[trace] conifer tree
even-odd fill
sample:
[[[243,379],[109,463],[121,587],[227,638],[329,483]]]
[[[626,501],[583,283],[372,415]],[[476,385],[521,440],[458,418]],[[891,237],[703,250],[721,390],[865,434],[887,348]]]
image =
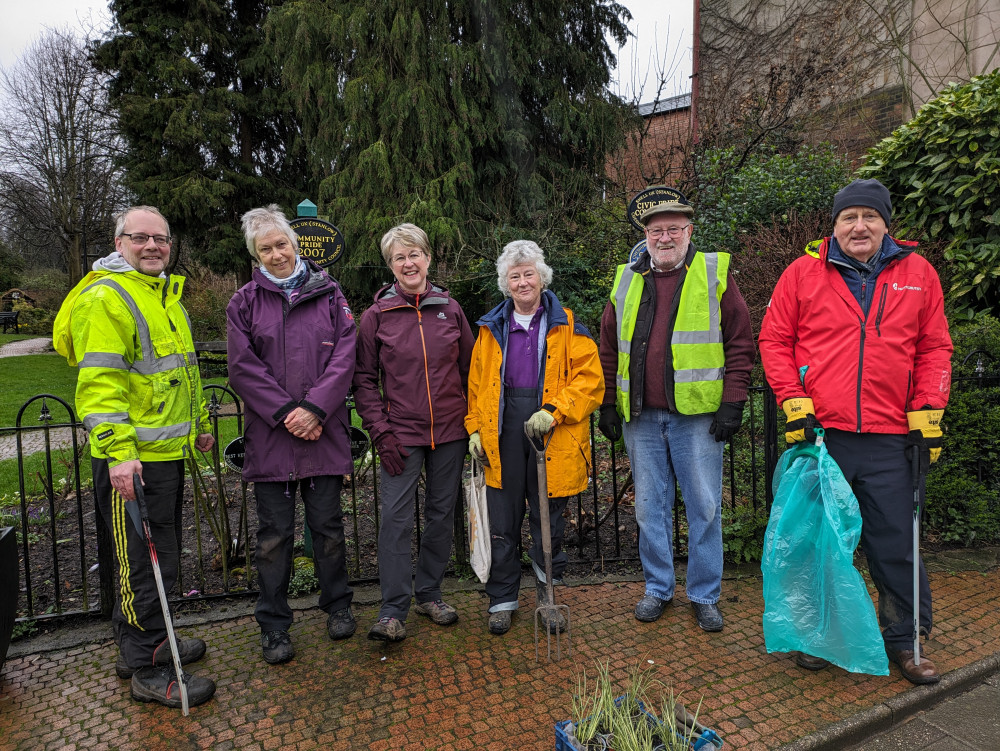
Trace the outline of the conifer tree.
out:
[[[530,233],[537,239],[554,226],[570,224],[578,205],[598,192],[607,151],[620,143],[615,114],[621,103],[608,92],[609,70],[616,63],[607,41],[609,34],[622,44],[627,36],[628,11],[613,0],[292,0],[273,10],[267,32],[275,47],[286,52],[282,78],[294,97],[313,164],[325,174],[319,193],[321,206],[346,235],[350,261],[339,273],[349,284],[370,287],[390,277],[377,249],[381,233],[401,221],[412,221],[427,230],[438,262],[466,271],[477,256],[492,262],[501,239],[513,232]]]
[[[110,99],[119,116],[119,128],[127,144],[122,159],[128,185],[139,202],[156,205],[163,211],[180,243],[217,271],[238,270],[241,278],[248,278],[249,259],[239,228],[239,215],[251,208],[276,201],[288,210],[315,191],[304,162],[298,123],[286,92],[279,85],[281,51],[264,46],[260,29],[273,3],[266,0],[111,0],[114,27],[109,38],[95,48],[95,64],[111,75]]]

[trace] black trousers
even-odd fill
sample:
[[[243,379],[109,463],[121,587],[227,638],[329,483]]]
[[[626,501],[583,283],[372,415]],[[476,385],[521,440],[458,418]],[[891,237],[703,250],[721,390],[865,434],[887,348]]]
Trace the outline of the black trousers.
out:
[[[506,389],[503,428],[499,439],[502,489],[487,487],[487,500],[491,537],[492,565],[485,589],[490,598],[490,612],[517,609],[521,570],[518,548],[527,501],[532,544],[528,553],[539,579],[544,578],[544,560],[540,536],[541,532],[536,454],[523,430],[524,423],[537,409],[537,396],[534,389]],[[569,557],[562,549],[565,527],[564,513],[569,497],[548,498],[552,549],[552,576],[557,580],[563,576]]]
[[[315,572],[321,588],[319,607],[328,614],[350,606],[354,593],[349,585],[346,567],[346,549],[341,494],[343,478],[339,475],[306,478],[295,482],[255,482],[254,487],[258,518],[255,562],[258,570],[260,591],[255,613],[262,632],[277,630],[287,631],[294,618],[287,600],[293,561],[293,546],[295,526],[295,492],[297,486],[304,502],[306,520],[313,538]]]
[[[147,545],[125,507],[125,501],[111,486],[107,460],[93,458],[92,465],[95,493],[102,518],[111,532],[116,563],[118,589],[112,622],[116,642],[126,663],[134,669],[152,664],[154,651],[167,637],[166,630]],[[168,594],[176,582],[179,562],[184,471],[184,460],[161,462],[143,462],[144,499],[148,510],[150,530],[156,549],[164,587]]]
[[[904,452],[906,435],[859,433],[828,429],[825,435],[826,446],[851,485],[859,504],[863,524],[860,544],[867,558],[869,571],[879,593],[878,615],[885,645],[898,649],[912,649],[913,597],[913,555],[918,557],[918,574],[920,605],[919,622],[921,631],[929,635],[932,627],[931,593],[925,568],[912,544],[914,490],[909,462]],[[921,509],[924,502],[924,483],[921,477],[919,490]]]

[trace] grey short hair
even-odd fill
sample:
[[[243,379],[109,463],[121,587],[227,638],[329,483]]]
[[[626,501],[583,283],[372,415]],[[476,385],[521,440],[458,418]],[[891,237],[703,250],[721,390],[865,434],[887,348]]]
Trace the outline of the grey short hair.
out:
[[[132,213],[140,211],[148,212],[157,216],[163,221],[166,228],[166,235],[170,236],[169,224],[167,220],[159,210],[155,207],[145,205],[131,206],[115,216],[116,225],[115,228],[115,237],[121,236],[124,231],[128,216]]]
[[[428,237],[425,231],[412,223],[404,223],[390,229],[383,236],[380,243],[381,253],[387,265],[391,267],[391,256],[393,246],[398,243],[404,246],[417,248],[430,258],[431,254]]]
[[[531,264],[535,266],[542,282],[542,289],[547,288],[551,283],[553,275],[552,269],[545,263],[543,251],[535,242],[527,240],[516,240],[507,244],[504,248],[496,263],[498,277],[497,281],[498,287],[505,297],[510,297],[510,291],[507,276],[511,268],[521,265]]]
[[[272,231],[279,231],[285,234],[293,246],[296,254],[300,253],[297,236],[280,207],[276,204],[271,204],[265,207],[256,208],[246,212],[241,218],[242,228],[249,253],[255,260],[260,261],[256,248],[256,240]]]

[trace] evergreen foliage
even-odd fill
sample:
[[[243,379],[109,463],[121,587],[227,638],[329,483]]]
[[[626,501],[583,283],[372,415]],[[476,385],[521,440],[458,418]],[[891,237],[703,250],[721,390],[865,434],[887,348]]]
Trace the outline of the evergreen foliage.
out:
[[[911,233],[946,241],[945,256],[950,262],[952,281],[948,303],[960,317],[969,318],[984,310],[1000,315],[1000,123],[1000,68],[987,75],[973,78],[968,84],[950,86],[920,109],[916,116],[870,150],[865,164],[859,171],[860,177],[875,177],[884,183],[892,194],[896,223]]]
[[[607,41],[609,35],[622,44],[626,38],[628,11],[613,0],[382,0],[378,2],[290,0],[273,11],[267,27],[271,46],[286,51],[282,76],[295,101],[314,166],[325,175],[318,196],[324,211],[346,236],[349,258],[342,275],[347,287],[372,289],[386,274],[377,244],[383,232],[399,222],[412,221],[427,230],[435,256],[431,277],[447,282],[449,274],[464,274],[482,258],[491,266],[505,237],[526,236],[541,242],[552,228],[570,226],[582,204],[598,193],[606,152],[620,143],[616,113],[621,104],[606,88],[614,58]]]
[[[264,44],[261,29],[269,10],[281,0],[205,0],[195,3],[148,0],[112,0],[110,7],[115,21],[111,36],[94,49],[95,65],[110,75],[110,102],[119,115],[119,126],[127,146],[120,158],[136,201],[157,206],[170,221],[172,232],[187,241],[174,246],[191,248],[215,271],[249,271],[249,260],[239,227],[239,216],[248,209],[276,201],[289,209],[316,190],[310,181],[297,121],[288,93],[281,88],[279,78],[283,50]]]

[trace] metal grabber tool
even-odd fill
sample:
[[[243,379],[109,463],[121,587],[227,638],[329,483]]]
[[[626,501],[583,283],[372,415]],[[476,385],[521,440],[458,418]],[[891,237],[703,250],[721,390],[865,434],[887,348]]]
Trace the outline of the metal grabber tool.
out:
[[[565,637],[568,657],[571,653],[570,612],[568,605],[559,605],[555,603],[552,571],[552,551],[550,517],[547,487],[546,460],[545,453],[552,436],[551,430],[543,439],[536,439],[526,430],[526,434],[535,452],[538,480],[538,494],[542,549],[546,581],[546,602],[538,604],[535,610],[534,628],[536,661],[539,661],[539,624],[545,630],[547,639],[547,658],[552,661],[552,646],[553,628],[555,633],[556,659],[560,659],[562,634],[556,624],[561,613],[566,623]]]
[[[913,566],[912,596],[913,600],[913,642],[914,664],[920,666],[920,644],[919,623],[920,601],[919,570],[920,555],[919,549],[920,497],[921,461],[920,449],[913,445],[908,451],[911,468],[911,477],[914,491],[913,506],[912,548]]]
[[[188,693],[181,664],[179,651],[174,631],[155,544],[151,536],[148,511],[145,501],[141,478],[138,473],[133,473],[133,488],[141,522],[136,528],[146,541],[156,584],[176,676],[180,692],[183,716],[189,716],[189,704]],[[129,506],[130,502],[126,502],[126,507],[135,522],[135,513]]]

